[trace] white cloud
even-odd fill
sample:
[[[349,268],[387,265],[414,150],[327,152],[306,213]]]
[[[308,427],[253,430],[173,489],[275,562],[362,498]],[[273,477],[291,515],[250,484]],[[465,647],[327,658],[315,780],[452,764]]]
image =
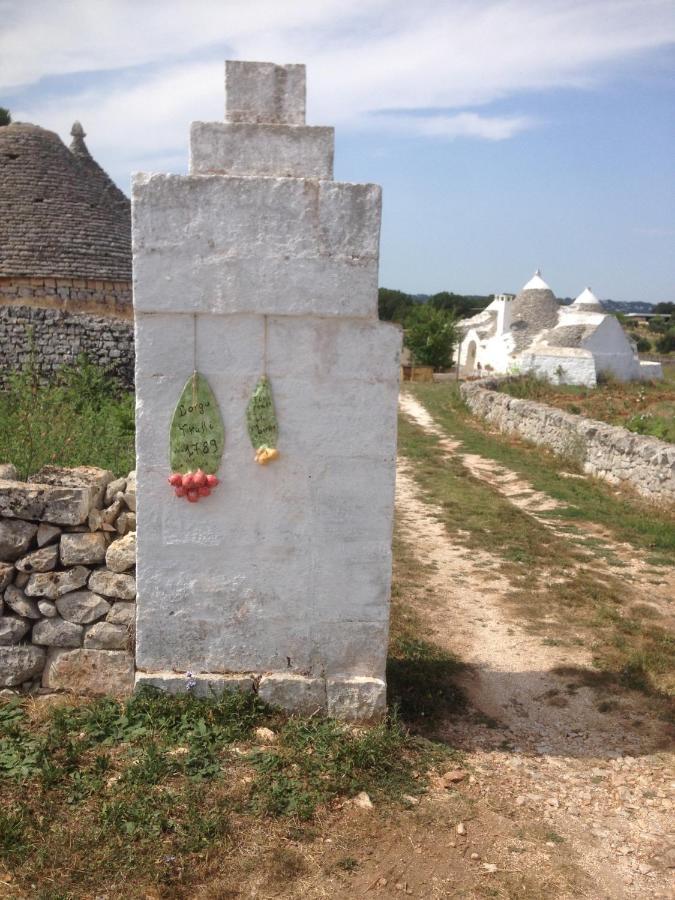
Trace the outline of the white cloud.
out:
[[[499,116],[476,113],[477,107],[524,92],[564,86],[584,86],[606,76],[609,66],[675,41],[675,5],[669,0],[459,0],[453,2],[393,0],[169,0],[161,5],[152,0],[0,0],[0,86],[27,85],[52,76],[82,74],[83,90],[46,94],[13,112],[65,134],[74,118],[81,119],[90,135],[90,146],[105,162],[111,153],[120,165],[174,159],[184,151],[189,120],[222,118],[222,57],[307,62],[309,120],[315,123],[441,138],[472,137],[501,141],[534,124],[523,115]],[[90,72],[108,72],[95,89]]]

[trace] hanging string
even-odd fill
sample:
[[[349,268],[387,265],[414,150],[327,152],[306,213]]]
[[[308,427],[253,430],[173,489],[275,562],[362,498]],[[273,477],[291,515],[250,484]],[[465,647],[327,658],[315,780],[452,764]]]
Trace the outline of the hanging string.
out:
[[[267,369],[268,361],[267,363],[268,351],[268,315],[263,315],[264,329],[263,352],[263,376],[267,378]]]
[[[193,330],[193,363],[192,386],[192,397],[193,405],[196,405],[197,393],[197,368],[196,364],[197,354],[197,314],[192,314]]]

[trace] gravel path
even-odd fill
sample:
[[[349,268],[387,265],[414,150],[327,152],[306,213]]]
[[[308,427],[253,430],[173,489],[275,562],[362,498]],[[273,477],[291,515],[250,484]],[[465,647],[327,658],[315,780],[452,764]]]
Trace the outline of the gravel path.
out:
[[[488,553],[471,551],[452,541],[442,523],[441,511],[422,499],[406,462],[398,467],[397,504],[404,539],[423,562],[430,563],[429,587],[433,602],[418,611],[433,631],[433,640],[470,664],[464,684],[473,707],[498,726],[487,727],[473,716],[447,723],[447,741],[466,750],[483,794],[509,806],[518,816],[528,811],[546,823],[573,850],[575,860],[597,889],[596,898],[634,897],[667,898],[675,896],[674,757],[658,738],[662,723],[648,722],[638,694],[627,696],[618,710],[599,713],[597,690],[575,684],[554,671],[561,666],[590,666],[590,654],[583,648],[549,646],[510,613],[506,600],[513,587],[503,574],[496,574],[500,561]],[[401,403],[404,414],[440,439],[444,452],[459,454],[472,473],[518,505],[553,528],[544,517],[557,501],[531,489],[520,477],[487,459],[461,453],[461,444],[446,437],[419,402],[404,394]],[[630,551],[629,580],[638,575],[643,564],[634,548],[620,546],[622,555]],[[582,523],[577,534],[557,531],[564,539],[579,540],[587,533]],[[661,600],[674,597],[667,583],[660,593]],[[549,850],[554,856],[557,837],[552,838]]]

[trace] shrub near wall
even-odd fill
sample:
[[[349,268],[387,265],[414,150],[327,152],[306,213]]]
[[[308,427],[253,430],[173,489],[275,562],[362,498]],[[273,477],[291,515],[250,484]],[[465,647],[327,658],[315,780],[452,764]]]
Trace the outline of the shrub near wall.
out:
[[[504,432],[515,433],[537,445],[547,446],[557,455],[577,464],[585,472],[613,483],[627,483],[640,494],[656,502],[675,502],[675,445],[650,437],[637,435],[625,429],[565,412],[541,403],[512,397],[497,390],[498,382],[492,379],[479,382],[463,382],[460,387],[462,397],[471,411]]]
[[[47,466],[26,482],[15,481],[16,473],[12,466],[0,466],[0,688],[26,690],[68,690],[88,694],[129,694],[134,685],[135,563],[135,476],[116,480],[112,472],[92,467],[68,469]]]

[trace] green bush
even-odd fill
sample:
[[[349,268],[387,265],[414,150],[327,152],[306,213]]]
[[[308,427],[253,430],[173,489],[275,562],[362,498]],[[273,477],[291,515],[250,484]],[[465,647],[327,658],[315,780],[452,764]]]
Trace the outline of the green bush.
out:
[[[659,353],[669,353],[675,351],[675,327],[670,329],[660,338],[656,341],[656,348]]]
[[[652,350],[652,343],[648,339],[643,337],[639,337],[636,343],[638,352],[643,353],[648,352]]]
[[[410,350],[416,364],[430,366],[436,369],[446,368],[452,365],[453,349],[457,341],[457,336],[454,315],[426,304],[412,308],[405,321],[405,344]]]
[[[0,462],[13,462],[23,478],[48,464],[68,466],[94,465],[109,469],[119,475],[126,475],[134,466],[134,394],[123,388],[118,381],[81,357],[75,366],[64,367],[48,385],[41,383],[41,375],[34,366],[29,366],[21,373],[11,376],[5,390],[0,391]]]

